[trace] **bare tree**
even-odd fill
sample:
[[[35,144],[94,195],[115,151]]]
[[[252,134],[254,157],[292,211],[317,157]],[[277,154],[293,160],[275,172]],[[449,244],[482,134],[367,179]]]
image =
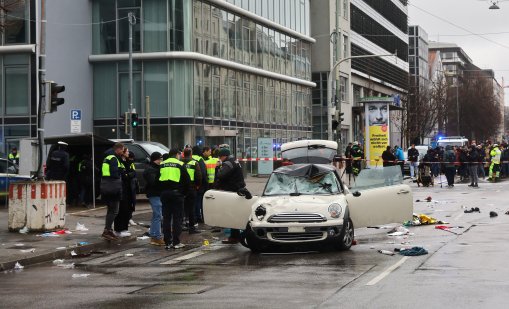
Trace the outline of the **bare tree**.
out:
[[[502,120],[502,108],[495,95],[493,78],[482,73],[482,71],[478,71],[469,74],[464,80],[463,84],[460,88],[460,96],[461,100],[460,109],[460,124],[461,130],[471,138],[482,140],[495,137],[497,133]]]
[[[3,32],[10,27],[18,25],[20,20],[23,20],[24,16],[24,10],[26,6],[26,0],[0,0],[0,31]]]

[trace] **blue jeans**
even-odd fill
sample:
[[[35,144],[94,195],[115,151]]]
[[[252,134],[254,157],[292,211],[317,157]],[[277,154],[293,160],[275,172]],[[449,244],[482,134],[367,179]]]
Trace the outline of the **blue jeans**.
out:
[[[416,175],[415,175],[418,168],[418,164],[420,164],[416,161],[414,162],[410,161],[409,163],[410,167],[410,174],[413,179]]]
[[[155,197],[150,197],[149,200],[153,212],[152,217],[150,228],[150,237],[158,239],[162,238],[161,230],[162,210],[162,204],[161,200],[159,196],[153,196]]]

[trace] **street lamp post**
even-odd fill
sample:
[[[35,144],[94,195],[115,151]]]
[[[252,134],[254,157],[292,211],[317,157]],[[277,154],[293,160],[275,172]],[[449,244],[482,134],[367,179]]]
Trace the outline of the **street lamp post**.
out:
[[[334,107],[332,107],[332,86],[331,88],[332,81],[332,77],[335,72],[337,68],[342,63],[351,59],[369,58],[378,57],[385,57],[392,56],[397,57],[396,51],[394,54],[389,54],[367,55],[353,56],[344,58],[336,62],[331,69],[328,75],[327,84],[327,112],[328,134],[328,140],[333,140],[332,123],[332,116],[335,111],[333,111]],[[339,125],[338,126],[341,130],[341,122],[338,118]],[[341,105],[341,102],[337,103]],[[341,144],[338,145],[341,147]]]

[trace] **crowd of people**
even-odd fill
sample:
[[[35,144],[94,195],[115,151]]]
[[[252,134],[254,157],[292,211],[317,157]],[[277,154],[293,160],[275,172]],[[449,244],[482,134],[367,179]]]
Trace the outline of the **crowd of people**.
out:
[[[487,181],[495,182],[500,179],[509,177],[509,148],[507,143],[494,143],[488,140],[484,143],[478,144],[473,140],[470,145],[460,146],[448,145],[444,147],[438,146],[434,148],[429,147],[426,153],[421,155],[413,143],[408,150],[406,158],[403,149],[397,145],[393,147],[387,146],[381,157],[383,167],[390,166],[399,165],[403,175],[405,162],[409,165],[410,178],[415,181],[418,176],[419,169],[424,168],[428,168],[431,176],[436,177],[442,174],[446,176],[448,188],[453,188],[456,176],[459,176],[458,182],[466,182],[470,181],[469,187],[478,187],[478,180],[481,176],[484,180],[488,175]],[[364,159],[364,153],[358,142],[348,144],[345,152],[346,162],[346,173],[357,176],[362,168],[362,163]]]
[[[143,177],[146,182],[146,193],[153,212],[149,233],[152,245],[163,246],[167,249],[179,249],[185,246],[180,240],[181,233],[185,230],[190,234],[201,233],[197,228],[198,223],[203,223],[203,194],[210,189],[214,189],[250,194],[246,189],[242,169],[240,164],[231,153],[227,144],[214,150],[209,147],[186,147],[182,150],[173,147],[167,154],[155,152],[150,155],[150,166],[143,172]],[[101,197],[107,206],[107,212],[104,231],[102,237],[109,240],[115,240],[119,237],[130,235],[128,231],[128,224],[134,210],[132,195],[132,180],[136,176],[131,174],[131,169],[127,160],[129,152],[125,146],[117,142],[106,156],[102,165],[101,188],[100,186]],[[231,236],[222,242],[232,244],[240,241],[240,230],[231,230]]]

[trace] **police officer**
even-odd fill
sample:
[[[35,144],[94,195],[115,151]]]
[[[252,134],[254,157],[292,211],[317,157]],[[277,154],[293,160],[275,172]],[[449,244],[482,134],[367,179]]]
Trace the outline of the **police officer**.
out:
[[[194,146],[192,149],[193,154],[192,158],[197,161],[201,172],[202,178],[202,182],[201,180],[202,185],[197,192],[197,195],[195,201],[195,214],[198,223],[203,223],[203,197],[204,193],[208,190],[208,180],[207,171],[204,159],[202,157],[202,149],[198,146]]]
[[[163,214],[163,230],[165,245],[165,249],[173,248],[178,249],[186,246],[180,242],[180,236],[182,229],[182,216],[184,205],[184,197],[188,194],[190,183],[190,177],[182,162],[178,158],[178,149],[174,148],[169,151],[169,158],[162,162],[159,175],[159,180],[161,187],[161,198]]]
[[[119,210],[116,217],[114,221],[114,229],[116,233],[116,236],[125,237],[131,236],[131,234],[128,230],[129,222],[131,220],[132,214],[134,210],[133,203],[133,191],[132,184],[133,180],[136,176],[135,169],[134,171],[132,163],[129,159],[129,152],[127,148],[124,148],[121,159],[121,170],[120,170],[122,182],[122,195],[119,204]],[[134,193],[134,201],[136,196]]]
[[[121,162],[122,158],[121,158],[124,151],[124,145],[120,143],[115,143],[113,149],[109,151],[103,161],[102,166],[101,193],[101,197],[107,206],[107,212],[105,220],[105,228],[102,237],[109,240],[116,240],[117,238],[113,231],[112,226],[119,210],[119,205],[122,195],[122,182],[121,175],[123,167]]]
[[[241,166],[239,162],[231,154],[229,148],[224,148],[219,151],[219,158],[221,162],[221,167],[220,167],[216,176],[217,180],[216,185],[218,190],[221,190],[235,192],[239,192],[239,190],[244,189],[246,185],[244,179]],[[231,229],[231,233],[230,237],[222,241],[225,244],[234,244],[239,242],[240,238],[240,231],[236,229]]]
[[[69,170],[69,155],[66,149],[67,143],[59,141],[55,150],[51,151],[46,162],[46,169],[47,167],[46,176],[46,180],[57,180],[66,181]]]
[[[214,187],[216,168],[219,158],[212,156],[212,151],[210,147],[207,146],[203,148],[203,159],[204,159],[207,172],[208,189],[212,189]]]
[[[202,184],[202,177],[201,170],[199,166],[197,161],[193,159],[192,154],[191,148],[185,148],[183,154],[182,161],[189,175],[190,179],[190,186],[189,191],[185,198],[184,205],[185,214],[188,219],[188,230],[189,234],[195,234],[200,233],[195,226],[195,201],[198,191]]]
[[[491,181],[496,182],[496,179],[500,177],[500,168],[501,152],[498,146],[499,145],[495,143],[495,145],[494,143],[490,152],[491,162],[489,170],[489,176],[488,181]]]
[[[14,163],[14,164],[19,165],[19,161],[20,155],[18,152],[16,147],[13,147],[11,151],[8,156],[8,159]]]
[[[79,188],[80,186],[79,195],[79,201],[82,206],[87,207],[88,204],[92,202],[93,175],[96,169],[93,165],[90,154],[84,154],[81,160],[78,165],[78,170]]]
[[[352,147],[350,151],[352,159],[352,171],[354,175],[355,176],[356,176],[360,173],[361,169],[361,165],[362,159],[364,155],[362,150],[357,141],[354,141]]]

